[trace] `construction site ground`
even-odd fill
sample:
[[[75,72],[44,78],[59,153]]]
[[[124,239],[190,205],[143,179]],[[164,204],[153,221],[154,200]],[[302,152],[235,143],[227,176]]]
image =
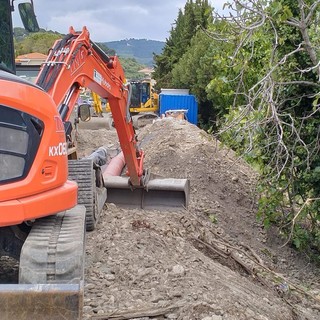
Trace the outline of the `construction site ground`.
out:
[[[170,118],[157,121],[142,128],[137,131],[141,146],[146,155],[145,166],[155,173],[168,177],[190,179],[191,187],[189,208],[172,211],[149,211],[138,209],[122,209],[113,204],[106,204],[97,230],[87,234],[84,311],[84,319],[165,319],[236,320],[249,319],[253,320],[320,319],[320,298],[319,271],[304,253],[298,253],[288,245],[282,246],[287,240],[278,236],[277,230],[272,229],[266,230],[256,218],[257,209],[255,191],[257,173],[228,149],[222,147],[218,141],[194,125]],[[100,146],[117,147],[117,135],[115,129],[103,130],[103,120],[93,120],[98,122],[96,127],[91,123],[90,129],[80,128],[78,134],[81,155],[87,155]]]
[[[188,122],[165,117],[136,131],[146,156],[145,166],[155,173],[167,177],[190,179],[191,190],[189,208],[172,211],[163,211],[120,208],[113,204],[106,204],[96,231],[87,233],[83,319],[119,319],[240,320],[320,320],[320,273],[318,267],[310,261],[306,254],[297,252],[288,245],[283,246],[287,239],[279,237],[276,229],[265,230],[256,217],[257,212],[255,187],[258,176],[255,171],[211,136]],[[115,129],[105,130],[107,119],[93,118],[85,125],[81,125],[78,134],[80,156],[88,155],[101,146],[118,147],[118,139]],[[18,275],[18,264],[2,256],[0,267],[0,283],[16,283]]]

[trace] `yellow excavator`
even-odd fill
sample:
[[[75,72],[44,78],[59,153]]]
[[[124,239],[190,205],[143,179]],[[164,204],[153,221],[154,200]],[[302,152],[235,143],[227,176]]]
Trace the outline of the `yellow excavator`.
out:
[[[130,111],[132,115],[133,124],[136,129],[138,129],[152,122],[158,118],[159,104],[159,96],[154,89],[152,83],[152,79],[147,79],[143,80],[131,81],[130,82],[132,89],[130,104]]]
[[[129,109],[132,116],[133,125],[136,130],[150,123],[158,118],[159,104],[159,95],[154,89],[152,84],[153,80],[151,79],[145,79],[143,80],[130,80],[129,82],[131,87],[130,100],[130,107]],[[106,112],[110,114],[110,108],[109,103],[106,103]],[[111,115],[110,119],[109,130],[113,125],[113,121]]]
[[[151,79],[146,79],[142,80],[129,80],[131,87],[130,111],[130,112],[134,114],[139,113],[152,112],[157,113],[159,109],[159,97],[153,87]],[[106,111],[110,113],[110,108],[107,103],[106,107]]]
[[[147,112],[158,112],[159,106],[159,98],[153,87],[151,78],[145,80],[129,81],[132,87],[131,99],[130,108],[130,112],[136,113]]]

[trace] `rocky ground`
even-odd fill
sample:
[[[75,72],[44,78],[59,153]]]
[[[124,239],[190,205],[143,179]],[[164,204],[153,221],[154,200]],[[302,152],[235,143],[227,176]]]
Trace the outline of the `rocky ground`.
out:
[[[303,254],[299,254],[289,247],[280,247],[286,241],[277,237],[274,232],[264,230],[256,218],[254,190],[257,174],[229,150],[224,148],[208,134],[187,122],[170,119],[163,119],[141,129],[138,135],[146,155],[146,167],[165,177],[188,178],[191,184],[189,208],[175,211],[166,211],[131,209],[123,209],[113,204],[106,204],[98,228],[87,235],[87,247],[84,319],[197,319],[202,320],[281,319],[320,319],[320,296],[319,271]],[[87,155],[97,147],[117,145],[117,135],[115,130],[80,128],[79,133],[79,145],[82,155]]]

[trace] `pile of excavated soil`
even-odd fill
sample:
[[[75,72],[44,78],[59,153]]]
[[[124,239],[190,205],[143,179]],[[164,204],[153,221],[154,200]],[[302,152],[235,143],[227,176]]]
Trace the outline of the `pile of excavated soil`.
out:
[[[320,298],[319,275],[311,264],[288,247],[280,248],[281,239],[269,236],[256,219],[254,189],[257,175],[249,166],[205,132],[187,122],[170,119],[162,119],[141,129],[138,135],[141,147],[146,153],[145,167],[165,177],[188,178],[191,186],[189,208],[175,211],[163,211],[120,208],[113,204],[106,205],[96,231],[87,234],[84,319],[198,319],[202,320],[281,319],[320,319]],[[118,146],[116,130],[79,130],[79,145],[82,155],[87,155],[100,146]]]

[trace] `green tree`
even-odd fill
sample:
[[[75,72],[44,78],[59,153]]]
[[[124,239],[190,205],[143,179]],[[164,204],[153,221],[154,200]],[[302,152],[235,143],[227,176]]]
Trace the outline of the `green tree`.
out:
[[[133,58],[126,58],[120,57],[120,61],[124,70],[126,78],[129,79],[142,79],[144,76],[144,74],[140,73],[139,70],[141,70],[144,66],[140,64]]]
[[[251,2],[252,6],[248,7],[245,1],[234,0],[234,9],[237,13],[234,18],[228,20],[230,30],[222,36],[234,45],[234,50],[230,63],[227,64],[230,72],[227,76],[224,88],[222,82],[222,91],[227,91],[233,83],[234,101],[226,118],[226,127],[220,131],[221,138],[246,156],[248,160],[259,168],[261,173],[260,194],[260,214],[266,225],[275,222],[287,233],[289,241],[299,248],[307,248],[320,251],[320,238],[319,223],[320,219],[319,184],[320,180],[319,127],[320,123],[319,104],[319,78],[320,74],[319,63],[319,48],[315,45],[318,41],[316,35],[320,31],[317,22],[317,11],[320,6],[320,1],[298,0],[263,1],[257,0]],[[213,86],[208,86],[213,90]]]
[[[180,10],[174,25],[171,30],[169,38],[167,39],[162,54],[154,56],[155,66],[154,78],[156,79],[158,88],[165,87],[169,88],[173,86],[172,79],[172,71],[175,65],[189,48],[191,40],[199,28],[206,28],[211,20],[212,9],[207,0],[198,0],[194,3],[193,0],[188,0],[184,7],[184,11]]]
[[[40,32],[38,33],[30,34],[27,36],[21,41],[16,43],[15,49],[16,51],[16,56],[32,52],[36,52],[44,54],[48,54],[49,49],[50,49],[56,40],[61,39],[62,35],[60,34],[48,32]]]
[[[208,86],[212,79],[216,79],[219,78],[219,70],[217,66],[220,62],[216,59],[220,52],[221,46],[217,46],[215,41],[209,38],[208,35],[201,30],[198,30],[197,34],[191,40],[190,46],[180,59],[174,66],[172,73],[172,85],[177,88],[189,88],[193,94],[197,96],[199,107],[200,123],[203,127],[215,129],[219,120],[219,118],[225,114],[226,110],[225,106],[228,105],[227,99],[228,101],[227,95],[222,95],[220,91],[218,94],[213,94],[213,90],[209,90]]]
[[[108,55],[110,56],[114,56],[116,54],[114,49],[110,49],[106,44],[99,42],[95,43]]]

